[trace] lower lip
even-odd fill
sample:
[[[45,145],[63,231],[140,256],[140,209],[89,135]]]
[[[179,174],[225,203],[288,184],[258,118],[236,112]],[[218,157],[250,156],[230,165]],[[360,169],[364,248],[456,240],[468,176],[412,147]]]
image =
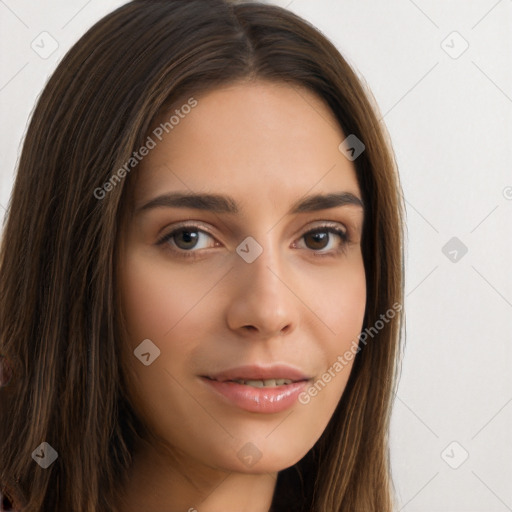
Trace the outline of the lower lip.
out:
[[[221,382],[202,377],[201,379],[213,390],[229,400],[233,404],[240,408],[250,412],[265,413],[277,413],[285,410],[289,408],[296,402],[299,395],[307,385],[308,381],[302,381],[290,384],[273,387],[263,387],[259,388],[233,382]]]

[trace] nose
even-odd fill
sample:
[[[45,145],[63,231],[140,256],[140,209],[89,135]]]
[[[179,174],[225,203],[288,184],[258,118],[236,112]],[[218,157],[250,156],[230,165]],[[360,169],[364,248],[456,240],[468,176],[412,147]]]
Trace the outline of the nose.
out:
[[[282,257],[277,250],[270,251],[265,248],[259,257],[250,264],[241,258],[235,262],[236,267],[232,277],[233,281],[233,290],[227,311],[227,321],[229,328],[243,336],[257,338],[269,338],[289,334],[294,331],[297,327],[300,316],[301,303],[293,291],[297,287],[292,278],[290,270],[282,261]]]

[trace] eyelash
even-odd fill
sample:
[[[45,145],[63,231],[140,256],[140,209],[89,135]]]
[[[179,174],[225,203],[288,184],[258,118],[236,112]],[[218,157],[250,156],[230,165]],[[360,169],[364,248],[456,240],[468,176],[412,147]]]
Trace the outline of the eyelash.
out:
[[[346,247],[351,241],[348,232],[341,229],[337,224],[331,223],[325,223],[303,233],[300,237],[301,238],[307,235],[327,232],[338,235],[341,239],[341,243],[339,248],[324,253],[311,249],[315,257],[338,257],[346,252]],[[178,227],[169,233],[161,237],[156,243],[157,246],[167,244],[166,250],[168,250],[176,256],[184,258],[198,258],[196,254],[200,250],[191,250],[177,249],[166,243],[183,230],[198,231],[206,234],[214,238],[212,234],[201,226],[196,224],[185,224]]]

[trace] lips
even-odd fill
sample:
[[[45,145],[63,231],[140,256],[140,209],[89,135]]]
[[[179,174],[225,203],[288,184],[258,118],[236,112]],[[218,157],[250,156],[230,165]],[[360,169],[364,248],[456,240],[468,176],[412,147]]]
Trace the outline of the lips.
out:
[[[292,383],[309,380],[310,378],[298,369],[287,365],[274,365],[265,367],[256,365],[249,365],[230,369],[213,374],[203,375],[203,377],[220,382],[226,382],[231,381],[235,382],[260,381],[269,381],[273,380],[280,381],[284,380],[287,383]]]
[[[307,385],[307,381],[303,381],[281,386],[260,388],[228,381],[224,382],[220,382],[206,378],[201,379],[210,391],[211,390],[215,396],[231,406],[250,412],[259,413],[278,413],[288,409],[294,406],[299,396],[304,390]]]

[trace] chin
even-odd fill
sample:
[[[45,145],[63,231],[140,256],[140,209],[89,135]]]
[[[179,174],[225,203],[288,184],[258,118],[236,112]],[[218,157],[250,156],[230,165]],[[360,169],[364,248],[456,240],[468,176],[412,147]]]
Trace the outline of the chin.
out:
[[[259,444],[260,448],[254,443],[248,442],[242,444],[235,454],[235,458],[230,457],[230,460],[225,460],[226,454],[225,452],[222,457],[225,461],[227,469],[241,473],[254,474],[275,473],[291,467],[302,459],[311,447],[302,447],[302,450],[295,446],[292,451],[290,446],[282,445],[279,447],[273,446],[272,443],[264,443],[263,441]]]

